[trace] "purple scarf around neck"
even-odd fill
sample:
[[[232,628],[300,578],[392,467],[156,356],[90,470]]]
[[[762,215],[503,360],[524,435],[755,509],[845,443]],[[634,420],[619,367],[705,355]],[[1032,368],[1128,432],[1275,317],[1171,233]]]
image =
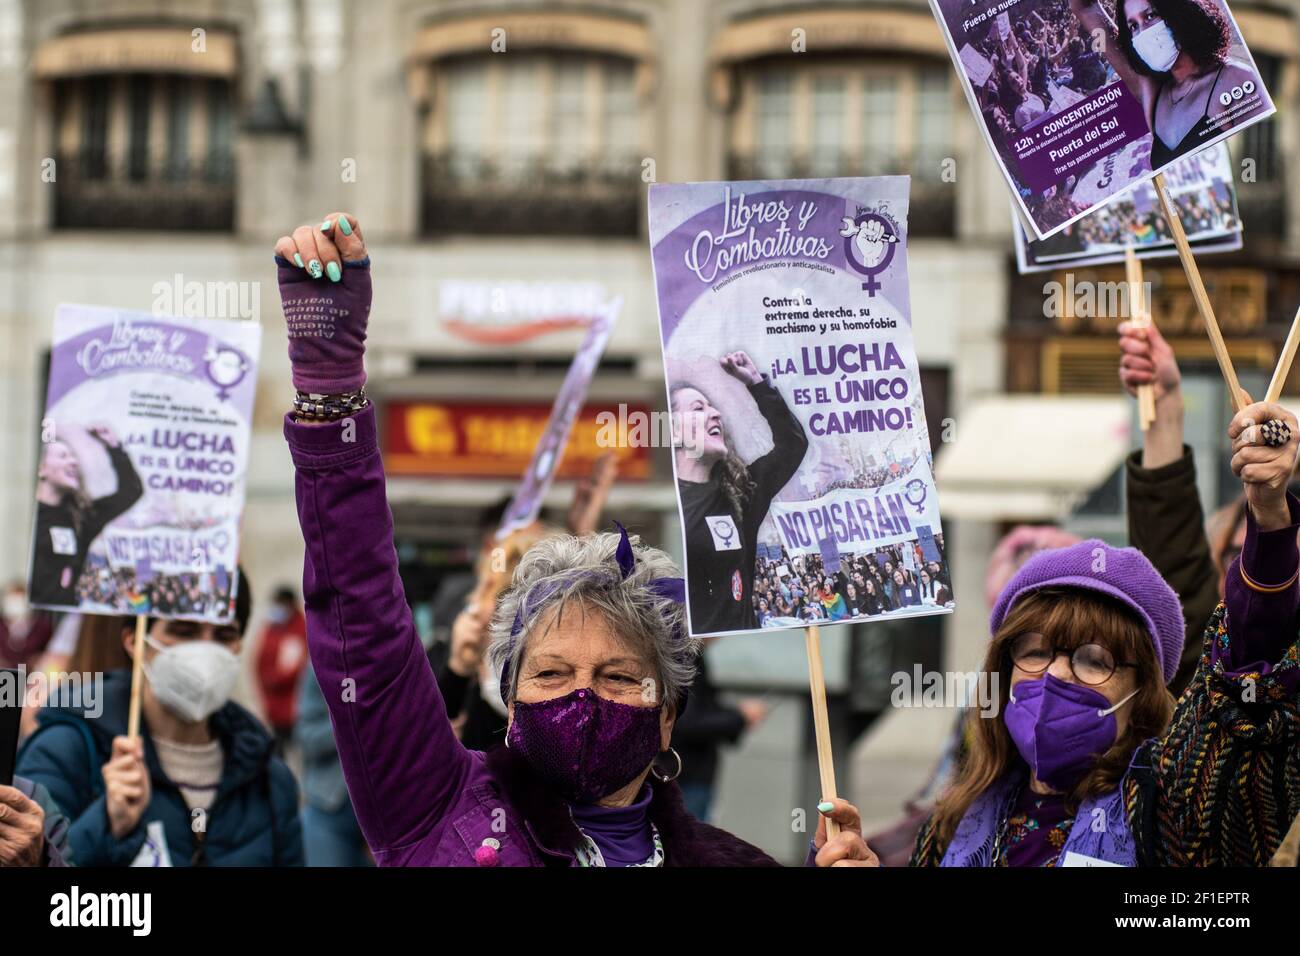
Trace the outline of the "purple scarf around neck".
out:
[[[650,786],[646,783],[634,802],[626,807],[612,808],[574,804],[570,808],[575,823],[599,848],[607,866],[628,866],[641,864],[654,855],[654,844],[649,816],[649,809],[653,794]]]
[[[1137,866],[1136,847],[1125,810],[1122,781],[1119,787],[1101,796],[1085,800],[1080,806],[1060,855],[1058,865],[1065,865],[1070,853],[1082,858],[1085,866],[1091,861],[1129,867]],[[971,805],[963,816],[940,864],[944,867],[986,867],[994,865],[993,852],[998,833],[1004,829],[1008,814],[1025,779],[1024,771],[1013,771],[989,788]]]

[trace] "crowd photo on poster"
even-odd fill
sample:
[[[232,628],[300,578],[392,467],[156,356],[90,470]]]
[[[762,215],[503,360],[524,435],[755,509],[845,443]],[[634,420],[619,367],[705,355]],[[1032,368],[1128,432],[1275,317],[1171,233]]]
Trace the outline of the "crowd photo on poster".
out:
[[[1019,210],[1036,239],[1047,238],[1143,179],[1275,112],[1273,103],[1226,3],[1216,0],[1039,0],[931,0],[958,74],[986,138],[998,158]]]

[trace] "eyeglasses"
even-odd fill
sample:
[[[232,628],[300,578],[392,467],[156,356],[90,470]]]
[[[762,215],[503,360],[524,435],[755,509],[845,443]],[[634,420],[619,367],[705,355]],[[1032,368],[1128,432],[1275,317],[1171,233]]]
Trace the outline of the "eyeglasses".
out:
[[[1059,647],[1045,636],[1034,631],[1019,636],[1010,643],[1009,653],[1011,662],[1026,674],[1036,675],[1045,673],[1059,654],[1068,654],[1072,673],[1079,682],[1090,685],[1105,684],[1119,667],[1128,667],[1136,669],[1139,665],[1132,662],[1117,662],[1111,652],[1103,645],[1093,642],[1081,644],[1069,650]]]

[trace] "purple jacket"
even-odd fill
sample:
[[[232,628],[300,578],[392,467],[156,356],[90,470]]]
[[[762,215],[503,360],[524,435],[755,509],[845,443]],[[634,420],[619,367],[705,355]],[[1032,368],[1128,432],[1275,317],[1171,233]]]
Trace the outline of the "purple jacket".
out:
[[[506,748],[486,754],[466,749],[455,737],[400,584],[373,407],[346,421],[321,425],[300,425],[287,416],[284,429],[296,470],[296,502],[305,543],[304,594],[311,659],[330,712],[340,759],[358,822],[379,866],[576,865],[574,850],[582,840],[566,805],[536,778],[525,761]],[[778,865],[755,846],[693,818],[683,807],[679,787],[652,780],[651,818],[663,838],[666,866]]]

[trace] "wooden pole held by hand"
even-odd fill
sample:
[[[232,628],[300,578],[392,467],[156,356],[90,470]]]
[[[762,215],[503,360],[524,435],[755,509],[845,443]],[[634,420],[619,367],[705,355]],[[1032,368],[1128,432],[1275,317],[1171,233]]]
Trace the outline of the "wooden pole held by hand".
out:
[[[1270,403],[1275,403],[1279,401],[1291,368],[1300,340],[1300,309],[1298,309],[1282,351],[1264,400]]]
[[[806,645],[809,668],[810,687],[818,763],[822,794],[819,800],[832,800],[837,797],[822,658],[818,625],[812,624],[805,629]],[[839,825],[828,817],[826,821],[828,839],[832,839],[839,834]]]
[[[1127,246],[1125,252],[1126,277],[1129,291],[1128,302],[1129,306],[1128,310],[1129,318],[1135,327],[1150,328],[1152,324],[1152,317],[1146,306],[1144,294],[1142,266],[1132,246]],[[1142,431],[1147,431],[1155,419],[1155,399],[1154,384],[1138,385],[1137,394],[1140,426]]]
[[[142,685],[143,681],[142,663],[145,651],[145,636],[148,618],[144,615],[137,615],[133,654],[131,694],[129,704],[127,737],[133,743],[139,736]]]
[[[1168,193],[1163,174],[1157,174],[1154,178],[1154,186],[1176,245],[1178,253],[1229,393],[1230,400],[1234,414],[1242,408],[1241,390],[1233,366],[1198,269],[1195,262],[1178,213]]]

